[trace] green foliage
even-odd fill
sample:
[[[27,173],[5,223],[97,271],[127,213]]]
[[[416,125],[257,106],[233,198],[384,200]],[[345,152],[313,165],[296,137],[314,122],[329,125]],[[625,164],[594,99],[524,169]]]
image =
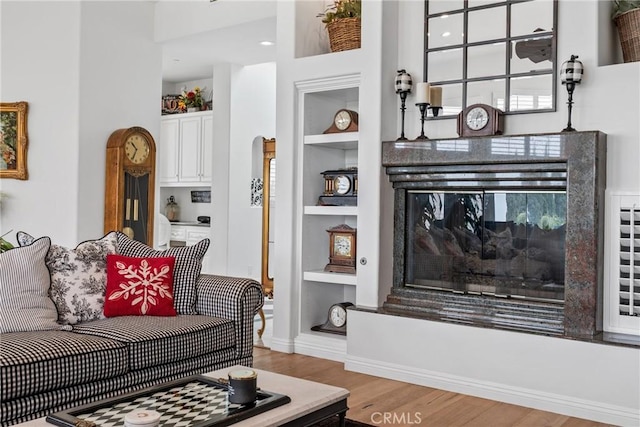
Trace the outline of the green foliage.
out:
[[[613,0],[613,8],[612,19],[614,19],[621,14],[622,14],[631,10],[640,8],[640,0]]]
[[[14,247],[11,243],[5,240],[4,237],[5,236],[13,230],[10,230],[10,231],[1,236],[0,237],[0,253],[2,253]]]
[[[8,250],[13,248],[13,245],[9,242],[5,240],[2,238],[0,238],[0,253],[2,253]]]
[[[540,229],[554,229],[559,227],[566,222],[566,194],[560,193],[514,193],[506,195],[507,207],[506,219],[517,224],[537,224]]]
[[[357,18],[361,17],[361,0],[335,0],[333,6],[331,6],[322,14],[318,15],[318,17],[323,17],[322,22],[326,24],[338,19],[347,18]]]

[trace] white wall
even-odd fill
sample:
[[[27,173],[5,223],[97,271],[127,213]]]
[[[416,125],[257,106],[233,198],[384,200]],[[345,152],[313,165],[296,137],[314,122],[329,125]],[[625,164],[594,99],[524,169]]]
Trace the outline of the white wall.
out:
[[[195,0],[164,0],[155,3],[157,10],[155,28],[155,40],[160,41],[169,40],[211,30],[233,26],[275,16],[276,0],[261,0],[252,2],[233,0],[218,0],[214,2]]]
[[[262,208],[250,206],[252,168],[252,154],[253,142],[256,137],[275,138],[276,116],[276,63],[266,63],[239,68],[232,76],[230,113],[231,119],[230,152],[229,199],[228,207],[229,213],[228,274],[253,278],[260,281],[261,263]],[[261,171],[261,158],[259,167]]]
[[[0,179],[0,190],[9,195],[0,215],[0,230],[24,230],[36,235],[50,235],[55,243],[73,246],[81,240],[99,237],[103,235],[104,162],[107,138],[113,130],[136,125],[145,127],[157,138],[159,126],[157,101],[160,96],[161,53],[152,40],[153,10],[151,4],[143,2],[33,2],[4,1],[0,4],[2,45],[1,53],[0,94],[2,102],[29,101],[28,130],[29,141],[28,156],[29,180],[21,181],[10,179]]]
[[[36,236],[49,235],[56,241],[68,243],[76,241],[77,235],[78,152],[79,148],[79,104],[80,90],[78,81],[80,42],[80,3],[55,4],[50,2],[30,3],[3,1],[0,5],[1,21],[0,30],[2,44],[1,48],[0,97],[3,102],[29,101],[28,122],[28,133],[29,141],[27,161],[29,180],[21,181],[10,179],[0,179],[0,190],[8,195],[8,199],[3,202],[0,217],[0,228],[3,234],[13,228],[14,233],[8,236],[15,244],[15,231],[24,230]],[[40,31],[25,31],[27,25]]]

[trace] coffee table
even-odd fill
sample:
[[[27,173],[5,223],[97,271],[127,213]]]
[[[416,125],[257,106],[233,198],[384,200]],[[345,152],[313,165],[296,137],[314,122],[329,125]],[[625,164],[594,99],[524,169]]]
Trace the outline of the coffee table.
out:
[[[289,427],[308,426],[336,415],[340,416],[340,425],[344,427],[344,418],[348,409],[347,404],[348,390],[341,388],[261,370],[254,369],[258,374],[258,387],[267,391],[286,395],[291,398],[291,402],[239,422],[233,425],[239,427],[254,427],[285,426]],[[221,378],[226,378],[229,371],[247,368],[237,365],[204,374],[214,379]],[[25,427],[52,427],[44,418],[40,418],[19,425]]]

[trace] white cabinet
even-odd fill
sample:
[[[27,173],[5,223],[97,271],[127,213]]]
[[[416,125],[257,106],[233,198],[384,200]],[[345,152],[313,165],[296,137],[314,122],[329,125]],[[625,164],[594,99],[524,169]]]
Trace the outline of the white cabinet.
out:
[[[160,184],[177,183],[179,178],[178,162],[179,154],[179,132],[180,122],[176,119],[170,120],[162,120],[160,131],[160,143],[157,148],[159,160],[159,180]]]
[[[202,263],[202,274],[212,274],[212,252],[213,241],[210,227],[200,226],[181,225],[171,224],[171,237],[172,245],[176,246],[184,245],[191,246],[208,237],[211,241],[208,249],[203,258]]]
[[[159,181],[161,186],[210,186],[212,174],[213,130],[212,126],[213,120],[211,111],[163,117],[161,121],[161,128],[160,143],[157,149],[160,161],[159,166]]]

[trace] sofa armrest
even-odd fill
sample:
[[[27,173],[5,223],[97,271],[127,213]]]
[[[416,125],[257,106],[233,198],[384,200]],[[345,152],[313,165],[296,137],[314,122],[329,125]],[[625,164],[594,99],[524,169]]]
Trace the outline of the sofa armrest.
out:
[[[238,357],[252,356],[253,346],[253,322],[256,314],[263,304],[264,298],[261,285],[253,279],[200,274],[196,287],[196,310],[198,314],[230,319],[234,321],[235,331],[236,351]]]

